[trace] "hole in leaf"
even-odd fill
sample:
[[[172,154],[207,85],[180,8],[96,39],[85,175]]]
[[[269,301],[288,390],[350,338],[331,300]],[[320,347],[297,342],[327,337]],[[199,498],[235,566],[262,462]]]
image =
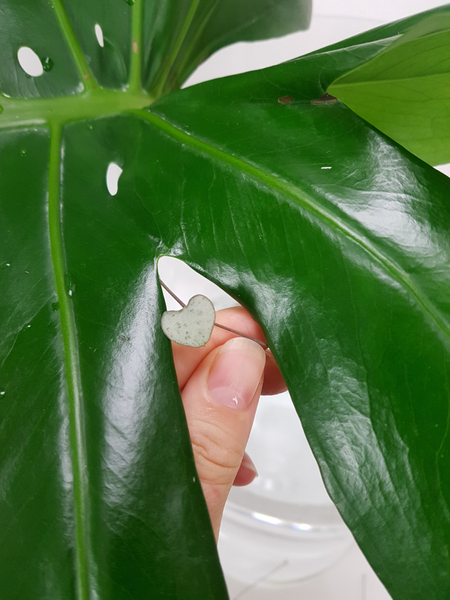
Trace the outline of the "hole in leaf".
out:
[[[450,177],[450,163],[447,164],[439,165],[435,167],[435,168],[443,173],[449,177]]]
[[[108,166],[106,176],[106,183],[108,191],[111,196],[115,196],[118,191],[118,182],[123,170],[120,166],[115,163],[110,163]]]
[[[158,273],[162,281],[182,300],[187,304],[190,298],[196,295],[201,294],[209,298],[215,306],[216,310],[239,305],[235,300],[215,284],[204,277],[185,264],[182,260],[166,256],[162,256],[158,262]],[[179,310],[180,306],[163,288],[163,292],[166,304],[168,310]]]
[[[38,56],[31,48],[24,46],[18,49],[17,55],[18,61],[21,67],[27,75],[33,77],[37,77],[41,76],[44,72],[44,68],[40,59]]]
[[[94,29],[95,31],[95,33],[99,46],[103,48],[104,46],[104,41],[103,32],[101,26],[98,24],[96,24]]]

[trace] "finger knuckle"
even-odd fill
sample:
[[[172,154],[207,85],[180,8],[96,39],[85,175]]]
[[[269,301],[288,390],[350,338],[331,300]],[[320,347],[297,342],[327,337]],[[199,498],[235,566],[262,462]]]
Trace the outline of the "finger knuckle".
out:
[[[233,481],[236,471],[240,464],[242,457],[242,451],[237,444],[227,438],[226,434],[217,426],[209,424],[207,428],[199,426],[195,427],[191,433],[191,441],[198,471],[201,479],[206,482],[218,484],[228,484]]]

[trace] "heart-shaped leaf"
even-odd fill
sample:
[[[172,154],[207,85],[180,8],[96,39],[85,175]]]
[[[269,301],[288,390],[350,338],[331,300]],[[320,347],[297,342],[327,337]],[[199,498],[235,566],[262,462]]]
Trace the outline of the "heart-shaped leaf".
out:
[[[179,344],[196,348],[204,346],[209,340],[214,326],[215,318],[215,311],[214,306],[208,298],[202,295],[196,295],[190,299],[187,305],[178,311],[167,311],[162,315],[161,322],[162,330],[167,337],[174,342]]]

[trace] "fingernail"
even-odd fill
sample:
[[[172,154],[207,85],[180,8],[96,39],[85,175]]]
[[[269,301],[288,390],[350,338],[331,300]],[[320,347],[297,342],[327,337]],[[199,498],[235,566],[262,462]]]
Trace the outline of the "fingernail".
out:
[[[234,480],[233,485],[239,487],[246,486],[253,482],[258,475],[257,470],[253,462],[246,452],[245,453],[239,469]]]
[[[245,410],[250,406],[261,379],[265,364],[265,353],[259,344],[247,339],[238,337],[230,340],[223,345],[211,368],[208,380],[208,390],[211,398],[221,404],[239,410]]]
[[[258,475],[258,472],[252,460],[247,453],[245,453],[241,464],[241,467],[245,468],[254,473],[255,477],[259,476]]]

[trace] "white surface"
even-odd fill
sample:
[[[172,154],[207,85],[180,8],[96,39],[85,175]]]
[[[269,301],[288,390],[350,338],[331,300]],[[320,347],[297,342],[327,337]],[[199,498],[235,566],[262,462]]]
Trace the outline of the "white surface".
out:
[[[346,38],[379,25],[439,6],[447,5],[447,1],[429,0],[331,0],[315,0],[312,25],[308,32],[302,32],[280,39],[250,44],[240,43],[224,49],[203,63],[186,84],[192,84],[212,78],[265,67],[285,61]],[[231,600],[389,600],[390,597],[375,575],[353,540],[348,550],[332,566],[317,574],[292,585],[280,585],[276,587],[267,587],[267,578],[249,585],[235,579],[232,574],[226,573]],[[185,290],[184,300],[197,293],[203,293],[211,298],[218,308],[226,306],[228,302],[211,282],[203,283],[199,275],[176,275],[180,271],[172,265],[165,265],[164,270],[165,276],[171,281],[174,291],[183,294],[181,290]],[[311,465],[310,451],[304,447],[302,459],[305,465],[304,474],[311,471],[311,482],[317,482],[317,473]],[[319,496],[324,493],[318,485],[315,493]],[[450,175],[450,166],[440,169]],[[261,471],[264,465],[256,464]]]
[[[319,15],[328,15],[352,17],[364,17],[382,20],[388,22],[407,17],[407,16],[437,7],[445,5],[447,2],[440,0],[376,0],[376,2],[372,0],[313,0],[314,8],[314,14]]]
[[[411,15],[439,6],[443,6],[448,3],[441,0],[378,0],[374,3],[373,0],[313,0],[314,8],[314,14],[319,15],[333,15],[341,17],[366,17],[376,19],[381,19],[387,22],[405,18]]]
[[[248,584],[264,579],[264,585],[278,586],[282,583],[291,583],[316,574],[332,564],[341,556],[352,542],[352,538],[326,491],[318,468],[288,393],[261,398],[247,448],[258,470],[259,475],[248,487],[232,489],[224,514],[219,541],[219,552],[225,572]]]
[[[375,575],[357,546],[353,542],[344,556],[323,572],[301,582],[294,586],[280,586],[274,589],[264,588],[264,582],[255,583],[252,587],[235,580],[229,575],[227,579],[230,600],[390,600],[390,597]]]

